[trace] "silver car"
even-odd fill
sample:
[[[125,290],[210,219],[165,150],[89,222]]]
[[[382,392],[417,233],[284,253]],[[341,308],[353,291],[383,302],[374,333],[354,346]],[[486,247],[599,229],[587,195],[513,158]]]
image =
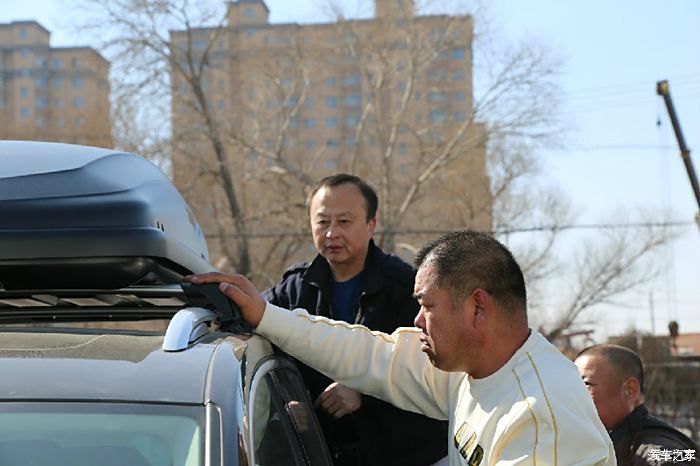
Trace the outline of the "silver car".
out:
[[[224,465],[331,465],[330,458],[307,394],[295,365],[265,340],[250,333],[231,304],[210,288],[180,287],[182,276],[212,270],[202,232],[183,199],[156,166],[138,156],[109,150],[61,144],[29,142],[0,142],[0,431],[0,466],[86,465],[177,466]],[[165,320],[166,331],[154,329]]]

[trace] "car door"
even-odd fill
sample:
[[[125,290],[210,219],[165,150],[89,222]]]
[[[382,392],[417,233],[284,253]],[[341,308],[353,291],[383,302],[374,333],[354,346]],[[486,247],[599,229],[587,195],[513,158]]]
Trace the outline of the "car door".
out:
[[[297,368],[287,357],[275,355],[266,358],[257,365],[251,379],[249,402],[250,422],[249,430],[252,462],[257,466],[331,466],[332,462],[312,405]]]

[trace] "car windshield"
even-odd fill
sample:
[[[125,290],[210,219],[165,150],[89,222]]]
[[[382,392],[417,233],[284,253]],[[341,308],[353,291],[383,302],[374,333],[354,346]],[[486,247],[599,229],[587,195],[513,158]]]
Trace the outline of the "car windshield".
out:
[[[0,466],[81,466],[85,465],[176,466],[199,466],[203,464],[203,432],[204,408],[196,406],[115,403],[1,402],[0,407]]]

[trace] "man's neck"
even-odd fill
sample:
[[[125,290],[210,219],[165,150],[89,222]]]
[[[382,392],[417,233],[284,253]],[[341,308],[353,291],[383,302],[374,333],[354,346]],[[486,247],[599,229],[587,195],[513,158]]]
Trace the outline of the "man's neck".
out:
[[[508,363],[515,353],[525,344],[531,333],[530,328],[521,328],[517,330],[512,330],[508,333],[500,337],[499,340],[491,340],[498,343],[484,348],[483,355],[478,368],[470,374],[473,378],[478,379],[484,378],[493,374]]]
[[[363,271],[364,267],[364,262],[357,264],[335,264],[329,263],[330,268],[333,276],[334,281],[338,282],[342,282],[347,281],[353,278]]]

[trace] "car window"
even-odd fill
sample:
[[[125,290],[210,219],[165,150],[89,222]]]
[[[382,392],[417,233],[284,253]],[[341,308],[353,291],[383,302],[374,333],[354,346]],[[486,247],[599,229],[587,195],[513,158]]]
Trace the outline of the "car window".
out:
[[[203,464],[202,409],[190,406],[156,406],[144,404],[67,403],[0,403],[0,466],[85,466],[99,464],[103,466],[117,465],[146,466],[199,466]]]
[[[312,407],[296,368],[287,359],[275,358],[261,366],[253,378],[251,393],[251,426],[252,444],[254,448],[254,465],[259,466],[271,466],[302,465],[320,466],[331,465],[321,432]]]

